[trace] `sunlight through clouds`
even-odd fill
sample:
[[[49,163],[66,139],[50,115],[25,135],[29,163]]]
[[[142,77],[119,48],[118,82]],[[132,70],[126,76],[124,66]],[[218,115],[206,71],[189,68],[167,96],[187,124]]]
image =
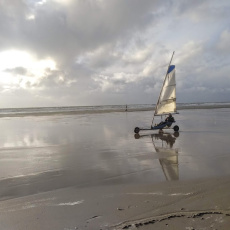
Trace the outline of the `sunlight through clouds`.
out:
[[[6,51],[0,53],[0,64],[1,62],[0,71],[1,76],[0,78],[0,82],[3,86],[3,88],[8,90],[18,88],[25,88],[30,87],[39,82],[43,78],[45,73],[47,69],[50,70],[56,70],[56,64],[53,60],[49,59],[42,60],[38,60],[34,57],[28,53],[24,51],[14,50],[10,50]]]

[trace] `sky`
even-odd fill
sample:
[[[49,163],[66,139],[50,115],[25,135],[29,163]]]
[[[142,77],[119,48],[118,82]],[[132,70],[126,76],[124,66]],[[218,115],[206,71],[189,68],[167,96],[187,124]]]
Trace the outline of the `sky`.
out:
[[[195,0],[191,1],[177,0],[36,0],[0,0],[0,89],[1,95],[0,108],[19,107],[68,106],[111,105],[130,104],[153,104],[157,101],[172,53],[175,52],[172,64],[176,64],[177,99],[178,103],[207,102],[230,102],[230,0]]]

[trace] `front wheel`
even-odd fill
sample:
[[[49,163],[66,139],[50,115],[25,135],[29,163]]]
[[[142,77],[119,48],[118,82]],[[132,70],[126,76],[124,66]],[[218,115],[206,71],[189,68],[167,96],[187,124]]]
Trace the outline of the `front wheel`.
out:
[[[175,125],[173,128],[174,131],[177,132],[179,131],[179,126]]]
[[[137,135],[139,133],[140,129],[139,127],[135,127],[134,131]]]

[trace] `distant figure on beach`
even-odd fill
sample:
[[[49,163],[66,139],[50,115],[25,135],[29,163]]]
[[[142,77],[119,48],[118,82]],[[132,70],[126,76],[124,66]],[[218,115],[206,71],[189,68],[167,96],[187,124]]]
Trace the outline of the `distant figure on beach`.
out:
[[[127,111],[127,103],[126,106],[126,110],[124,111]]]

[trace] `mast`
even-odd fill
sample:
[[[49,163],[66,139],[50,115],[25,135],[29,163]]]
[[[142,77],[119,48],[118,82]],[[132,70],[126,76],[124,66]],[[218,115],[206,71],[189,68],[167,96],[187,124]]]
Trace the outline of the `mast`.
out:
[[[155,107],[154,113],[151,126],[153,125],[154,118],[156,113],[156,109],[159,102],[163,87],[165,83],[169,68],[171,64],[175,51],[174,50],[168,66],[166,74],[164,80],[161,90],[160,94],[159,95],[157,103]]]

